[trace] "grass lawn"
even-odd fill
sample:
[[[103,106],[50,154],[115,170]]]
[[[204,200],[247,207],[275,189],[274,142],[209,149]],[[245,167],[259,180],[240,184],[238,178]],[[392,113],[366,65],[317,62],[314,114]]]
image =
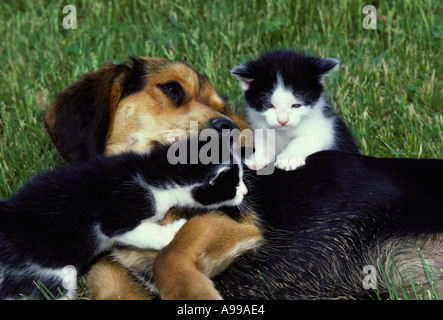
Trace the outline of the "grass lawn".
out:
[[[43,114],[56,93],[61,91],[83,74],[96,69],[108,61],[116,63],[123,61],[130,55],[159,56],[185,61],[200,72],[206,74],[237,111],[243,107],[240,88],[229,71],[234,65],[252,58],[271,48],[291,48],[321,56],[338,58],[341,62],[340,70],[331,74],[327,81],[330,99],[349,127],[364,154],[380,157],[443,158],[443,96],[442,92],[443,4],[442,0],[428,1],[403,0],[391,1],[328,0],[198,1],[187,0],[175,1],[152,0],[140,1],[87,1],[13,0],[0,2],[0,62],[2,69],[0,80],[0,200],[14,193],[18,187],[40,172],[52,168],[61,161],[50,141],[43,125]],[[366,15],[362,11],[366,4],[373,4],[377,10],[376,29],[364,29],[362,22]],[[62,12],[65,4],[75,5],[77,17],[77,29],[63,29],[63,21],[68,14]]]

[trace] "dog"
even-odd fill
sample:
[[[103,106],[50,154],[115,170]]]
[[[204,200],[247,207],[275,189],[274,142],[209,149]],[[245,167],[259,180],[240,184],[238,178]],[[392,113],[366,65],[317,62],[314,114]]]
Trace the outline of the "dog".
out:
[[[168,142],[168,133],[178,129],[189,131],[191,121],[198,121],[198,129],[211,128],[221,133],[225,129],[246,129],[248,125],[244,118],[233,111],[224,101],[206,77],[198,73],[184,63],[160,58],[131,57],[128,61],[117,65],[109,63],[98,70],[85,75],[79,80],[57,96],[46,112],[44,122],[54,144],[62,157],[69,162],[86,161],[95,154],[115,155],[127,151],[146,153],[157,143],[164,144]],[[183,298],[188,299],[220,299],[221,297],[206,276],[219,273],[237,256],[258,246],[262,239],[257,220],[251,212],[236,222],[218,211],[188,221],[186,227],[177,236],[186,247],[186,251],[181,252],[182,259],[176,259],[175,264],[164,270],[164,274],[175,273],[176,265],[192,266],[195,276],[188,278],[190,287],[173,285],[181,290],[161,290],[169,287],[170,276],[156,282],[163,299]],[[143,271],[157,253],[152,250],[123,249],[114,251],[110,257],[104,259],[93,266],[88,277],[91,299],[143,299],[150,294],[130,278],[127,271],[136,269],[141,261]],[[168,223],[181,214],[177,210],[166,217],[162,223]],[[208,243],[223,244],[218,246],[207,247]],[[205,236],[200,234],[196,230],[205,230]],[[193,240],[197,235],[200,240],[200,244]]]
[[[162,299],[231,299],[366,298],[374,294],[375,287],[380,295],[387,294],[389,287],[419,282],[423,288],[431,287],[428,268],[434,269],[438,280],[442,278],[437,271],[443,268],[443,204],[442,195],[443,160],[381,159],[335,151],[322,151],[309,156],[304,167],[287,173],[278,169],[271,175],[257,175],[247,197],[252,204],[249,212],[235,222],[220,211],[192,218],[182,228],[171,243],[159,252],[128,249],[117,250],[93,267],[88,277],[92,299],[146,299],[157,289]],[[159,58],[133,58],[121,65],[108,65],[84,77],[56,97],[45,115],[46,127],[61,155],[68,161],[85,161],[94,153],[112,154],[132,150],[147,152],[154,142],[164,143],[165,132],[198,120],[199,128],[214,127],[215,119],[224,118],[222,128],[233,128],[232,120],[240,129],[248,127],[244,119],[230,110],[206,79],[184,64]],[[171,94],[165,93],[161,86],[172,82]],[[173,220],[180,212],[171,213],[163,223]],[[199,85],[188,85],[189,79],[195,79]],[[198,88],[192,96],[190,88]]]
[[[305,166],[289,172],[277,169],[272,175],[259,175],[250,191],[256,205],[257,214],[264,226],[262,230],[266,242],[253,254],[245,254],[234,261],[224,272],[212,279],[221,296],[227,299],[361,299],[395,298],[396,291],[399,298],[429,298],[429,291],[442,299],[443,259],[443,188],[440,182],[443,177],[443,160],[433,159],[380,159],[361,155],[335,151],[322,151],[309,156]]]

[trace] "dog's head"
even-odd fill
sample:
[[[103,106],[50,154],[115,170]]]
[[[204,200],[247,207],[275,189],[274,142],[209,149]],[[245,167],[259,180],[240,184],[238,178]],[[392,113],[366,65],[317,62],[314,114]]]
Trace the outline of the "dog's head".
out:
[[[160,58],[150,58],[132,57],[128,61],[118,65],[108,64],[98,70],[85,75],[56,97],[45,114],[45,126],[60,154],[67,161],[85,160],[97,153],[108,155],[120,153],[126,151],[147,152],[156,142],[165,143],[169,131],[178,129],[189,130],[191,121],[198,121],[198,129],[212,128],[218,131],[238,127],[241,131],[248,126],[245,120],[239,115],[233,112],[221,98],[207,78],[199,74],[184,63]]]

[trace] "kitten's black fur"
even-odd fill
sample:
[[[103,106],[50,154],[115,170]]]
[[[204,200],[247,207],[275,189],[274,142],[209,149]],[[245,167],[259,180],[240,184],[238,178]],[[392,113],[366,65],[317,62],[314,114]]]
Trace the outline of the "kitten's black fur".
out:
[[[63,275],[61,269],[68,265],[80,269],[98,254],[116,245],[129,243],[118,241],[140,226],[142,221],[146,221],[173,234],[178,230],[175,223],[162,227],[156,224],[164,215],[156,206],[156,190],[167,190],[178,203],[204,209],[218,206],[235,197],[241,174],[239,166],[235,164],[183,164],[171,165],[167,158],[168,146],[158,146],[148,156],[130,153],[111,157],[96,157],[87,163],[78,163],[69,167],[64,167],[43,174],[21,188],[18,193],[7,200],[0,202],[0,299],[16,299],[24,296],[34,299],[44,298],[34,282],[40,281],[53,294],[59,297],[64,297],[57,294],[57,287],[63,291]],[[193,188],[189,195],[189,199],[183,199],[183,193],[176,194],[169,190],[176,186]],[[76,289],[66,292],[67,298],[73,298]],[[179,220],[178,229],[184,221]]]
[[[294,299],[367,298],[371,295],[376,298],[374,290],[363,287],[365,276],[364,265],[375,266],[379,294],[383,297],[387,294],[386,285],[401,290],[408,289],[413,298],[413,293],[409,281],[421,289],[417,282],[423,283],[426,289],[428,279],[423,270],[422,254],[434,271],[438,281],[442,281],[443,256],[441,248],[443,241],[443,160],[419,159],[382,159],[335,151],[322,151],[308,157],[305,166],[293,171],[276,170],[272,175],[258,175],[254,185],[245,201],[252,199],[264,227],[265,242],[258,252],[237,258],[231,266],[213,280],[217,289],[225,299]],[[406,282],[396,277],[391,278],[390,271],[396,276],[399,269]],[[442,286],[435,284],[435,289],[441,293]],[[385,280],[383,272],[388,274]]]
[[[266,98],[266,93],[271,92],[277,82],[277,74],[280,74],[285,85],[292,88],[294,92],[301,92],[306,105],[314,105],[318,100],[323,92],[324,88],[321,82],[326,74],[337,65],[338,61],[331,59],[322,59],[289,50],[275,50],[266,53],[254,60],[252,60],[238,67],[234,68],[233,73],[240,76],[245,79],[250,79],[251,88],[245,92],[245,99],[249,106],[259,111],[263,110],[263,106],[268,102]]]

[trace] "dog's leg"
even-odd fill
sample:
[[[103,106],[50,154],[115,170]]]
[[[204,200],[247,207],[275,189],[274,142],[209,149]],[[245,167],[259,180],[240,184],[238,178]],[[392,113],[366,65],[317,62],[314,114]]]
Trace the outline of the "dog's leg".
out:
[[[89,274],[88,280],[91,299],[134,300],[141,300],[153,298],[146,288],[151,286],[154,291],[158,290],[163,299],[220,299],[220,296],[213,286],[210,278],[221,272],[238,256],[248,250],[255,248],[260,244],[262,237],[256,223],[254,215],[246,215],[238,223],[221,213],[214,212],[203,216],[198,216],[191,219],[180,229],[171,243],[158,253],[154,250],[129,249],[121,249],[113,251],[110,257],[103,259],[93,266]],[[155,278],[157,287],[155,287],[151,277],[155,258]],[[128,270],[145,278],[136,280],[129,274]],[[172,217],[164,221],[166,224],[174,220]],[[156,260],[156,255],[160,256]]]
[[[145,288],[131,277],[127,269],[120,264],[114,261],[110,257],[106,257],[94,265],[88,275],[88,284],[89,296],[91,300],[147,300],[152,298]]]
[[[91,269],[88,275],[89,298],[95,300],[145,300],[158,298],[157,292],[152,275],[152,271],[154,260],[158,251],[146,249],[139,249],[131,247],[113,250],[109,256],[98,261]],[[174,210],[171,210],[162,221],[162,225],[168,225],[179,219]]]
[[[173,241],[158,253],[154,263],[154,279],[158,290],[162,299],[222,299],[209,279],[222,271],[238,256],[248,250],[256,248],[262,240],[262,236],[256,224],[253,214],[245,216],[238,223],[220,212],[213,212],[206,215],[193,217],[178,231]]]

